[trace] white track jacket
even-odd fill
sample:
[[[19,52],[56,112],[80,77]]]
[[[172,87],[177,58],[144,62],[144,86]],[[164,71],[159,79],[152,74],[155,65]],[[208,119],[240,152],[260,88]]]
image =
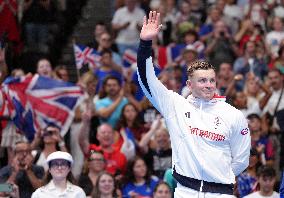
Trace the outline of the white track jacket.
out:
[[[178,173],[184,176],[215,183],[231,184],[235,183],[235,176],[239,175],[248,166],[251,142],[247,121],[240,111],[225,102],[225,98],[221,97],[215,97],[209,101],[201,100],[190,96],[186,99],[180,95],[167,89],[157,78],[154,71],[151,54],[152,41],[140,41],[138,53],[138,70],[139,82],[146,96],[158,111],[162,114],[165,119],[170,135],[173,154],[173,165]]]

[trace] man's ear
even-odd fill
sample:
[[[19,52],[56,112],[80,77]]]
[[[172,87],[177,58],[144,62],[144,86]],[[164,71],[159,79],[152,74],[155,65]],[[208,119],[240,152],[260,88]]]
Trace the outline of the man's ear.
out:
[[[187,87],[189,87],[190,89],[192,82],[191,84],[191,80],[189,78],[186,82]]]

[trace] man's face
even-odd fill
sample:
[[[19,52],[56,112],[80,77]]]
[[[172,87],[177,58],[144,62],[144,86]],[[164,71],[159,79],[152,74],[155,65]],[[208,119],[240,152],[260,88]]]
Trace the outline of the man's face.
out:
[[[194,71],[192,75],[187,82],[187,85],[192,92],[192,94],[193,96],[201,99],[208,100],[212,99],[215,93],[216,89],[216,75],[214,70],[212,69],[208,69],[210,70],[198,70]]]
[[[275,180],[276,182],[275,177],[271,177],[265,176],[266,177],[260,176],[258,180],[259,182],[260,187],[260,191],[266,194],[268,194],[272,192],[274,187],[275,182]]]
[[[112,57],[110,53],[104,53],[101,57],[101,64],[104,66],[111,66]]]
[[[105,88],[106,92],[109,96],[116,96],[119,92],[120,90],[120,86],[117,81],[113,79],[109,79],[106,84]]]
[[[99,142],[102,147],[108,147],[112,145],[114,141],[113,137],[114,135],[113,128],[112,130],[111,126],[105,124],[105,125],[100,126],[99,130],[97,132],[97,138]]]
[[[29,144],[27,143],[18,143],[16,146],[15,150],[15,154],[18,159],[20,163],[20,165],[23,164],[25,159],[27,155],[31,154],[31,149]]]
[[[283,79],[279,72],[275,71],[272,71],[268,73],[268,79],[270,84],[274,90],[279,90],[281,88]]]
[[[230,78],[232,74],[232,68],[230,64],[228,63],[222,63],[220,66],[219,72],[219,76],[221,76],[223,78]]]

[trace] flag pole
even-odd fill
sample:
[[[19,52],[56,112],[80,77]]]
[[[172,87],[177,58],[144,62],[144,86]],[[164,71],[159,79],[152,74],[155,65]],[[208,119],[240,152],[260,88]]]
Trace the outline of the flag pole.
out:
[[[75,48],[76,43],[76,39],[74,37],[72,40],[74,54],[75,60],[75,64],[77,76],[77,81],[81,80],[80,79],[80,72],[78,68],[77,69],[76,61]]]

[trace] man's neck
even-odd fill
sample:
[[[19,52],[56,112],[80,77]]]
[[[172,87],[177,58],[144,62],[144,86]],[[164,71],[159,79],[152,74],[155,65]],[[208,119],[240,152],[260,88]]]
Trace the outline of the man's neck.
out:
[[[268,192],[265,192],[261,190],[259,191],[260,195],[261,195],[265,197],[267,197],[272,196],[273,192],[273,190]]]

